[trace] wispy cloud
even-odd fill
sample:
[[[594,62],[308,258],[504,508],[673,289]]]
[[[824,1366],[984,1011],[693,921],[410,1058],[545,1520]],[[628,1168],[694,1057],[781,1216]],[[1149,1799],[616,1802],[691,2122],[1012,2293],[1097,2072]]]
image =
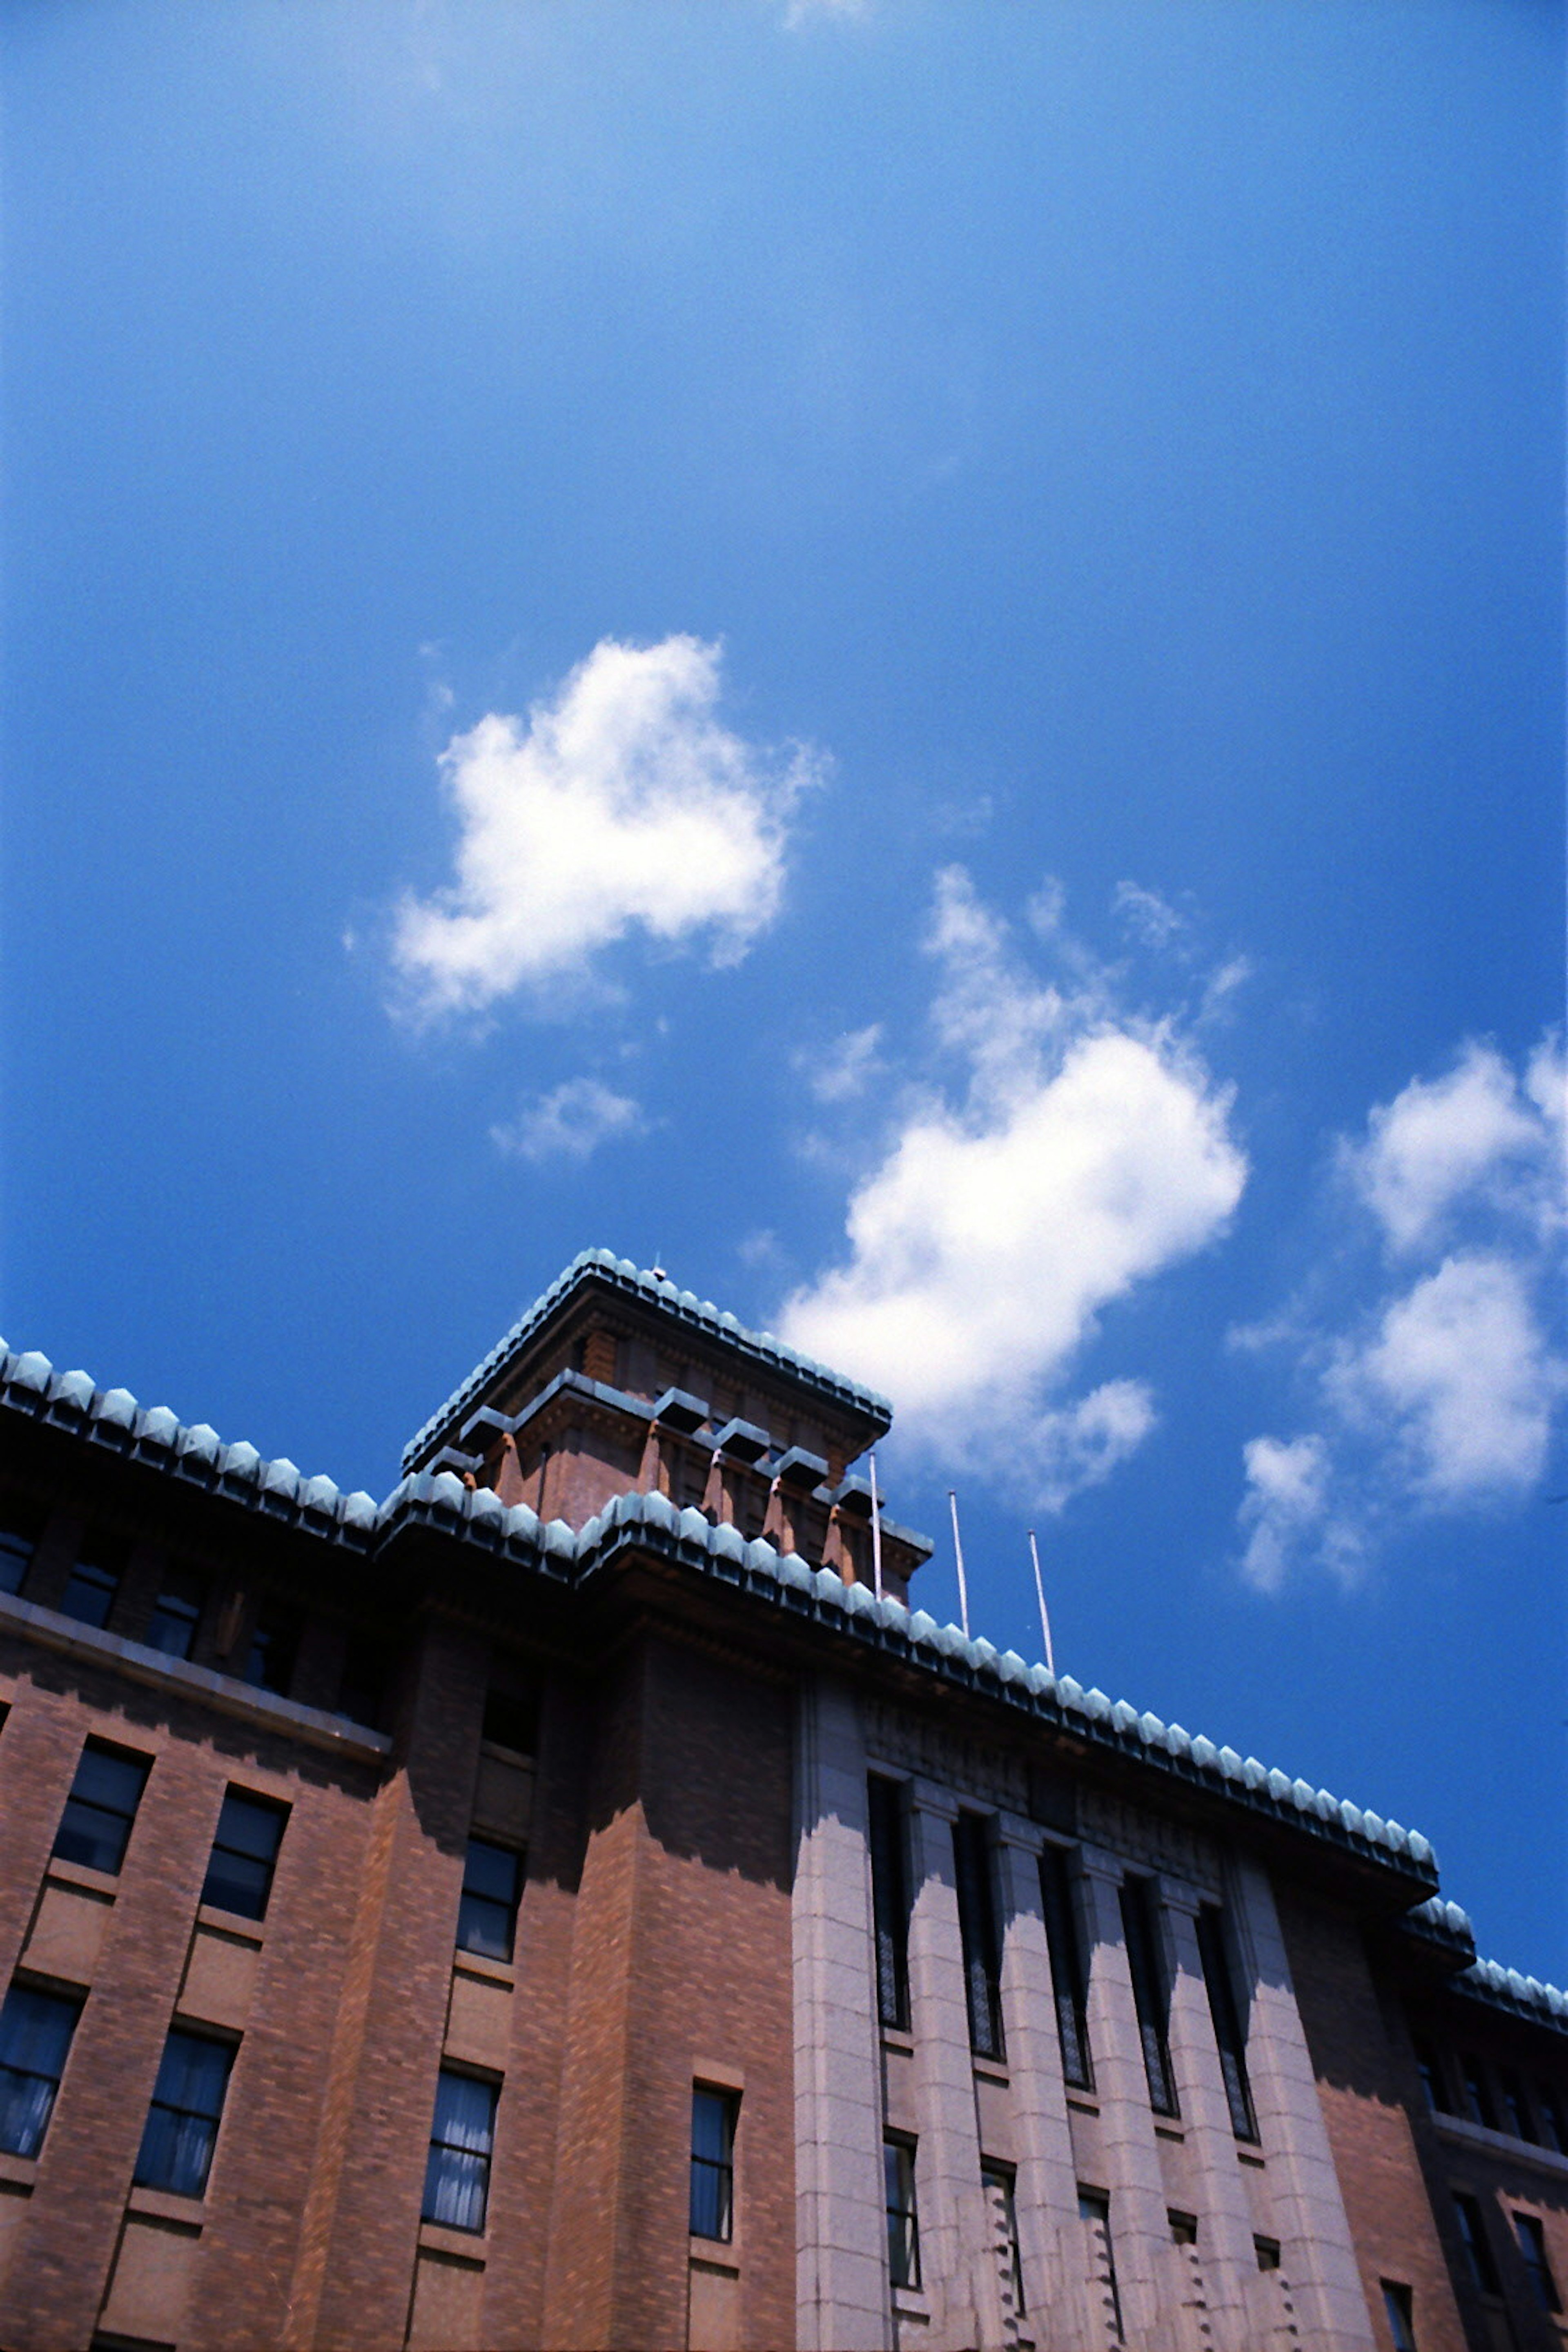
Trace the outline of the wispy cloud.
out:
[[[631,1097],[618,1095],[591,1076],[582,1076],[568,1081],[524,1106],[514,1120],[491,1129],[491,1139],[501,1150],[538,1165],[553,1160],[581,1163],[605,1141],[630,1139],[647,1130],[640,1106]]]
[[[1317,1428],[1288,1441],[1262,1436],[1244,1448],[1247,1489],[1240,1508],[1243,1574],[1262,1590],[1278,1591],[1293,1567],[1321,1563],[1342,1577],[1355,1573],[1394,1524],[1420,1513],[1471,1510],[1522,1499],[1537,1486],[1547,1463],[1556,1404],[1568,1387],[1568,1367],[1551,1343],[1549,1319],[1563,1213],[1563,1064],[1550,1041],[1536,1050],[1521,1078],[1492,1045],[1467,1043],[1438,1078],[1414,1078],[1391,1102],[1373,1108],[1363,1138],[1340,1142],[1336,1175],[1385,1265],[1373,1306],[1338,1325],[1296,1316],[1250,1339],[1291,1339],[1315,1398]]]
[[[492,713],[450,741],[438,764],[459,822],[455,881],[429,899],[405,898],[398,912],[394,958],[416,1010],[423,1015],[483,1008],[511,992],[585,981],[599,954],[633,930],[668,947],[704,938],[716,962],[736,961],[777,913],[784,887],[785,832],[792,801],[814,765],[799,748],[781,753],[749,742],[720,723],[721,648],[684,635],[645,647],[605,639],[526,720]]]
[[[795,1066],[801,1071],[815,1099],[828,1106],[858,1099],[885,1067],[878,1055],[883,1030],[879,1023],[842,1034],[831,1045],[820,1052],[803,1047],[794,1057]]]
[[[874,1167],[854,1192],[847,1209],[848,1261],[793,1294],[780,1321],[790,1341],[887,1390],[897,1407],[896,1444],[943,1465],[975,1465],[1047,1508],[1110,1474],[1154,1423],[1154,1398],[1140,1379],[1115,1378],[1076,1398],[1063,1397],[1076,1359],[1116,1299],[1217,1238],[1245,1184],[1246,1163],[1229,1131],[1229,1100],[1172,1024],[1138,1017],[1117,1004],[1110,982],[1060,929],[1060,904],[1053,901],[1049,925],[1068,984],[1040,981],[1021,961],[1006,926],[979,902],[963,868],[940,876],[928,947],[941,974],[931,1013],[936,1042],[960,1072],[956,1087],[910,1094]]]

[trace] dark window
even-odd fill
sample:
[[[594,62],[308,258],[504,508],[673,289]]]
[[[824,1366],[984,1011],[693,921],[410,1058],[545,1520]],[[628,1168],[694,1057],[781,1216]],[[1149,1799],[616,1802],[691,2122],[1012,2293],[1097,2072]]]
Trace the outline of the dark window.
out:
[[[19,1594],[36,1548],[42,1523],[42,1512],[15,1496],[0,1504],[0,1593]]]
[[[1171,2210],[1167,2215],[1172,2242],[1175,2245],[1196,2248],[1198,2236],[1196,2217],[1191,2214]]]
[[[1429,2108],[1435,2113],[1451,2112],[1440,2059],[1434,2046],[1425,2039],[1414,2039],[1413,2047],[1420,2077]]]
[[[105,1626],[123,1572],[125,1546],[109,1538],[89,1538],[70,1572],[60,1605],[62,1612],[95,1628]]]
[[[233,2045],[175,2028],[167,2036],[134,2173],[135,2184],[195,2199],[205,2193],[234,2055]]]
[[[26,1987],[13,1986],[0,2010],[0,2150],[25,2158],[35,2158],[44,2138],[80,2009],[79,2001]]]
[[[468,1839],[458,1917],[457,1942],[460,1949],[501,1960],[511,1960],[521,1881],[521,1855],[479,1838]]]
[[[1012,2293],[1014,2313],[1020,2317],[1026,2315],[1016,2204],[1016,2177],[1011,2168],[983,2162],[981,2179],[997,2231],[997,2247]]]
[[[998,2061],[1005,2056],[1000,2000],[999,1963],[987,1825],[983,1816],[961,1811],[953,1826],[958,1901],[971,2043],[975,2054]]]
[[[921,2284],[920,2251],[915,2185],[915,2147],[902,2138],[889,2138],[884,2141],[884,2163],[889,2282],[893,2287],[917,2290]]]
[[[111,1874],[120,1870],[150,1767],[150,1760],[89,1741],[83,1751],[53,1846],[54,1856]]]
[[[1107,2313],[1115,2342],[1123,2341],[1123,2329],[1110,2222],[1110,2201],[1105,2192],[1080,2189],[1079,2195],[1079,2216],[1090,2237],[1090,2277],[1100,2284],[1105,2294]]]
[[[445,2068],[439,2073],[422,2210],[424,2219],[476,2233],[484,2230],[498,2091],[494,2084]]]
[[[389,1671],[389,1655],[384,1645],[358,1633],[351,1633],[347,1639],[339,1685],[337,1711],[354,1722],[378,1729],[384,1728]]]
[[[1554,2091],[1547,2085],[1537,2084],[1536,2105],[1543,2143],[1556,2153],[1568,2155],[1568,2137],[1564,2131],[1562,2110]]]
[[[145,1636],[146,1645],[182,1661],[190,1657],[205,1597],[205,1580],[192,1571],[172,1567],[164,1575]]]
[[[538,1694],[518,1694],[492,1688],[486,1697],[482,1738],[488,1742],[529,1758],[536,1753],[539,1710]]]
[[[906,1835],[902,1795],[900,1784],[874,1775],[868,1783],[870,1853],[879,2021],[884,2026],[904,2031],[910,2023],[908,1979],[909,1877],[906,1864]]]
[[[1471,2054],[1462,2056],[1460,2067],[1466,2114],[1469,2120],[1488,2129],[1496,2129],[1496,2121],[1485,2073],[1480,2062]]]
[[[1416,2341],[1414,2330],[1412,2288],[1406,2284],[1384,2281],[1381,2285],[1394,2352],[1416,2352]]]
[[[266,1915],[277,1857],[289,1809],[230,1787],[225,1795],[201,1899],[204,1903],[258,1921]]]
[[[1168,1985],[1159,1949],[1152,1886],[1147,1880],[1134,1877],[1124,1881],[1121,1889],[1121,1908],[1131,1978],[1152,2107],[1158,2114],[1174,2117],[1179,2112],[1167,2045]]]
[[[1455,2192],[1453,2200],[1457,2225],[1468,2273],[1472,2284],[1483,2293],[1495,2295],[1500,2292],[1497,2271],[1486,2233],[1480,2208],[1475,2198],[1466,2193]]]
[[[1557,2313],[1562,2306],[1548,2256],[1542,2222],[1535,2215],[1515,2211],[1512,2216],[1518,2244],[1536,2299],[1543,2312]]]
[[[1497,2081],[1501,2101],[1504,2128],[1519,2140],[1534,2144],[1537,2136],[1521,2083],[1513,2073],[1500,2068],[1497,2073]]]
[[[286,1696],[292,1678],[302,1623],[298,1612],[282,1604],[265,1601],[257,1612],[242,1668],[242,1678],[252,1685]]]
[[[1093,2080],[1087,2026],[1081,1948],[1067,1857],[1059,1848],[1047,1844],[1040,1858],[1041,1891],[1064,2074],[1068,2085],[1089,2091]]]
[[[695,2084],[692,2095],[691,2141],[689,2191],[689,2233],[711,2240],[729,2242],[733,2236],[734,2138],[739,2100],[733,2094]]]
[[[1245,2033],[1235,1990],[1235,1979],[1224,1916],[1215,1906],[1204,1906],[1197,1918],[1197,1937],[1233,2129],[1237,2138],[1256,2143],[1258,2134],[1245,2059]]]
[[[1258,2235],[1253,2241],[1259,2273],[1279,2272],[1281,2265],[1281,2250],[1279,2242]]]

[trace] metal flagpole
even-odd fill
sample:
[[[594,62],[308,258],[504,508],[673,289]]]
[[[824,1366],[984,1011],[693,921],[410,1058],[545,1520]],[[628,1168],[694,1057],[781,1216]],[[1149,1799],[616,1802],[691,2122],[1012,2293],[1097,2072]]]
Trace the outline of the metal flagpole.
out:
[[[874,1591],[878,1600],[883,1598],[880,1517],[875,1454],[874,1449],[869,1453],[868,1460],[871,1507],[871,1530]]]
[[[1051,1631],[1043,1588],[1042,1575],[1035,1530],[1031,1528],[1028,1534],[1045,1647],[1045,1660],[1047,1669],[1054,1676],[1055,1671]]]
[[[960,1600],[962,1626],[965,1638],[969,1638],[969,1618],[964,1563],[960,1535],[955,1490],[950,1489],[950,1503]]]

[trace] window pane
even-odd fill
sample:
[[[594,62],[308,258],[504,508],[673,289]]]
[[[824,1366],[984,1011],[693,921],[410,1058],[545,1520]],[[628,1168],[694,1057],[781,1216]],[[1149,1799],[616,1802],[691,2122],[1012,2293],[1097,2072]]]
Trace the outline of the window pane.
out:
[[[34,1552],[41,1525],[42,1514],[24,1503],[12,1500],[0,1507],[0,1591],[16,1595],[21,1591]]]
[[[520,1857],[512,1852],[478,1839],[468,1840],[464,1882],[465,1889],[505,1905],[516,1903]]]
[[[216,1841],[226,1848],[269,1864],[276,1859],[287,1815],[278,1805],[230,1789],[226,1794],[216,1832]]]
[[[914,2149],[906,2143],[890,2141],[884,2144],[884,2157],[889,2281],[893,2286],[917,2290],[920,2284],[918,2226],[915,2203]]]
[[[145,1637],[146,1644],[172,1657],[189,1658],[205,1592],[199,1578],[176,1570],[170,1570],[156,1601]]]
[[[79,2011],[79,2002],[24,1987],[13,1987],[0,2011],[0,2148],[11,2154],[33,2158],[42,2142]]]
[[[134,2174],[136,2184],[197,2198],[205,2192],[234,2053],[233,2048],[176,2029],[168,2034]]]
[[[1383,2293],[1394,2352],[1415,2352],[1415,2339],[1414,2332],[1412,2291],[1407,2285],[1383,2282]]]
[[[484,2226],[497,2091],[495,2085],[444,2070],[438,2077],[431,2147],[427,2161],[423,2208],[425,2218],[456,2228],[479,2231]]]
[[[120,1583],[118,1570],[91,1559],[79,1560],[70,1572],[60,1605],[61,1612],[94,1628],[101,1628],[106,1622]]]
[[[692,2100],[692,2126],[689,2226],[692,2234],[727,2242],[732,2235],[733,2145],[737,2101],[732,2095],[694,2085]]]
[[[90,1746],[84,1748],[52,1850],[57,1856],[111,1874],[120,1869],[149,1768],[146,1762]]]

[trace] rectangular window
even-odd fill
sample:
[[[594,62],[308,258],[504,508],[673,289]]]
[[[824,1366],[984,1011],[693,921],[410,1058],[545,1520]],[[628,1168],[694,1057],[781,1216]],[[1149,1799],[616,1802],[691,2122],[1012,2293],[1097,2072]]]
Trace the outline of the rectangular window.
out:
[[[1112,2339],[1121,2344],[1124,2339],[1124,2335],[1110,2223],[1110,2199],[1104,2192],[1079,2189],[1079,2213],[1089,2238],[1089,2277],[1102,2287]]]
[[[537,1693],[524,1694],[492,1688],[487,1696],[483,1717],[482,1737],[487,1743],[527,1758],[534,1757],[538,1742],[539,1699]]]
[[[255,1617],[242,1668],[242,1678],[252,1685],[286,1696],[292,1679],[302,1624],[298,1612],[282,1604],[264,1601]]]
[[[1568,2154],[1568,2136],[1564,2130],[1563,2113],[1554,2091],[1549,2086],[1538,2083],[1536,2104],[1542,2142],[1557,2154]]]
[[[1534,2215],[1514,2210],[1512,2218],[1520,2251],[1537,2302],[1543,2311],[1556,2314],[1562,2306],[1548,2257],[1542,2221]]]
[[[111,1538],[89,1536],[70,1572],[59,1606],[62,1612],[95,1628],[102,1628],[107,1622],[122,1575],[127,1548]]]
[[[201,1898],[204,1903],[257,1921],[264,1917],[268,1906],[277,1857],[289,1815],[289,1808],[231,1787],[226,1791]]]
[[[1429,2109],[1436,2114],[1451,2112],[1440,2059],[1435,2047],[1426,2040],[1415,2038],[1413,2046],[1418,2071]]]
[[[1472,2055],[1466,2054],[1461,2057],[1460,2067],[1466,2114],[1469,2120],[1488,2129],[1496,2129],[1496,2121],[1485,2073],[1480,2062]]]
[[[337,1711],[354,1722],[377,1729],[384,1729],[389,1675],[389,1653],[384,1645],[363,1634],[350,1633],[346,1642],[339,1682]]]
[[[1480,2208],[1475,2198],[1463,2192],[1455,2192],[1453,2200],[1457,2227],[1470,2283],[1484,2294],[1495,2295],[1500,2292],[1497,2270],[1487,2237]]]
[[[517,1853],[476,1837],[468,1840],[458,1916],[458,1948],[506,1962],[512,1958],[521,1874],[521,1857]]]
[[[980,2177],[996,2231],[996,2248],[1005,2279],[1011,2289],[1014,2313],[1019,2317],[1026,2315],[1016,2204],[1016,2177],[1012,2168],[983,2162]]]
[[[879,2021],[885,2027],[906,2031],[910,2022],[908,1974],[909,1876],[906,1860],[906,1834],[902,1792],[899,1784],[874,1774],[868,1782],[869,1837]]]
[[[999,1956],[992,1885],[990,1847],[985,1819],[976,1814],[961,1812],[954,1822],[953,1834],[958,1902],[971,2044],[975,2055],[1000,2061],[1005,2056],[999,1987]]]
[[[1394,2352],[1417,2352],[1413,2316],[1413,2293],[1409,2284],[1383,2281],[1381,2286]]]
[[[174,1659],[189,1659],[205,1598],[205,1581],[194,1572],[172,1566],[164,1574],[145,1635],[145,1644]]]
[[[84,1748],[54,1843],[54,1856],[113,1874],[121,1869],[133,1821],[143,1791],[152,1760],[90,1741]]]
[[[728,2242],[733,2236],[734,2146],[739,2101],[734,2094],[698,2084],[693,2086],[689,2189],[689,2231],[692,2235]]]
[[[1254,2244],[1258,2271],[1262,2273],[1279,2272],[1281,2265],[1281,2249],[1279,2242],[1257,2235],[1254,2239]]]
[[[16,1595],[20,1592],[36,1549],[42,1524],[42,1512],[19,1497],[9,1497],[0,1504],[0,1592]]]
[[[205,2194],[235,2052],[234,2045],[174,2027],[168,2034],[134,2172],[135,2185],[195,2198]]]
[[[918,2290],[921,2283],[915,2182],[915,2147],[913,2142],[891,2137],[884,2141],[884,2162],[889,2283],[895,2288]]]
[[[1121,1908],[1132,1990],[1152,2107],[1157,2114],[1173,2117],[1179,2113],[1167,2042],[1168,1984],[1159,1948],[1156,1919],[1150,1881],[1131,1876],[1121,1885]]]
[[[1093,2078],[1087,2029],[1084,1974],[1075,1905],[1066,1854],[1058,1847],[1047,1845],[1040,1857],[1041,1892],[1054,1993],[1054,2000],[1065,2081],[1071,2087],[1092,2090]]]
[[[1258,2133],[1245,2059],[1245,2032],[1235,1990],[1235,1980],[1224,1915],[1216,1906],[1203,1906],[1197,1917],[1197,1938],[1234,2135],[1239,2139],[1256,2143]]]
[[[13,1986],[0,2010],[0,2149],[14,2156],[34,2158],[42,2145],[80,2010],[80,2001],[22,1986]]]
[[[498,2085],[443,2067],[439,2075],[423,2201],[423,2219],[478,2233],[485,2227]]]
[[[1536,2143],[1536,2133],[1521,2082],[1512,2072],[1500,2068],[1497,2072],[1497,2082],[1500,2096],[1504,2129],[1516,2138],[1528,2143]]]

